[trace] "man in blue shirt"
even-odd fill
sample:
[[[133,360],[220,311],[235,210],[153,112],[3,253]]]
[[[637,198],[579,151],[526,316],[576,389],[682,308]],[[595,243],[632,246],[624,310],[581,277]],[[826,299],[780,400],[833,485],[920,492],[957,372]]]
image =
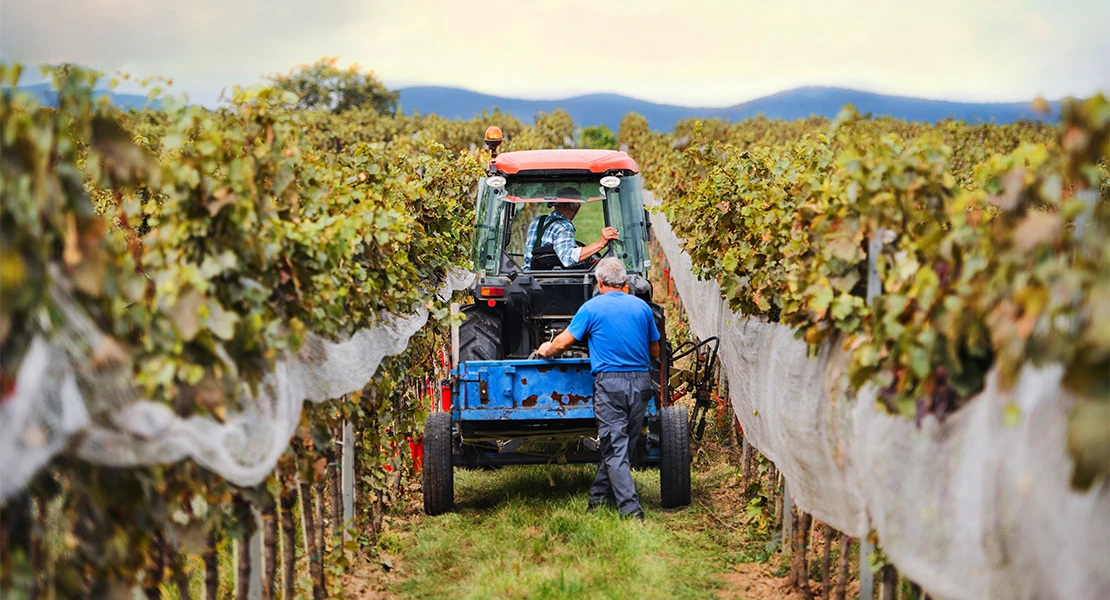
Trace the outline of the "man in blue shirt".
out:
[[[524,268],[531,271],[533,255],[538,249],[550,244],[562,268],[571,268],[583,266],[583,262],[606,247],[609,241],[620,238],[616,228],[608,227],[603,228],[600,239],[592,243],[579,248],[576,241],[576,229],[572,222],[581,207],[580,203],[555,201],[551,206],[555,209],[549,214],[538,217],[531,222],[527,231],[524,256]],[[567,186],[556,192],[558,198],[573,199],[581,199],[581,194],[577,189]],[[542,270],[551,267],[537,267]]]
[[[583,304],[566,330],[536,350],[540,357],[553,357],[564,351],[578,340],[587,340],[592,372],[595,376],[594,403],[602,460],[590,492],[588,511],[606,503],[615,505],[622,515],[644,520],[630,469],[630,454],[636,448],[647,406],[654,393],[650,376],[650,360],[660,355],[660,336],[652,310],[646,302],[623,291],[627,283],[627,273],[621,261],[614,257],[606,257],[598,263],[595,272],[601,293]]]

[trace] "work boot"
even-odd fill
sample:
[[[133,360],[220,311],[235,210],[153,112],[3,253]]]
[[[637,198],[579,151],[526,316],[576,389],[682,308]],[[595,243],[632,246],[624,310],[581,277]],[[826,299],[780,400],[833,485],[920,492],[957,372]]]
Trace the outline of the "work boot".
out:
[[[630,513],[623,513],[620,515],[622,518],[626,518],[633,519],[641,523],[643,523],[645,519],[644,513],[642,509],[638,509],[634,512]]]

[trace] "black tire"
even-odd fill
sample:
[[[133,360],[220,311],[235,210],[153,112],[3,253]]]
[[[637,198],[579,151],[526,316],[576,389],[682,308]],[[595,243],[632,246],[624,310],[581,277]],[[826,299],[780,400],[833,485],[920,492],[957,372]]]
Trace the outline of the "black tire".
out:
[[[459,325],[459,362],[465,362],[475,360],[500,360],[502,356],[501,328],[501,320],[498,315],[477,305],[468,305],[461,310],[467,318]]]
[[[425,423],[423,469],[423,491],[424,509],[427,515],[433,516],[449,512],[453,509],[452,429],[451,414],[447,412],[435,412],[428,417]]]
[[[660,470],[661,505],[665,508],[671,508],[689,505],[691,491],[690,476],[690,440],[686,407],[680,406],[669,406],[664,408],[661,414],[661,436],[662,440]]]
[[[661,338],[660,359],[651,359],[651,374],[656,394],[656,408],[661,411],[662,407],[670,405],[672,401],[669,383],[670,373],[670,358],[671,350],[666,331],[666,319],[663,307],[657,304],[649,303]]]

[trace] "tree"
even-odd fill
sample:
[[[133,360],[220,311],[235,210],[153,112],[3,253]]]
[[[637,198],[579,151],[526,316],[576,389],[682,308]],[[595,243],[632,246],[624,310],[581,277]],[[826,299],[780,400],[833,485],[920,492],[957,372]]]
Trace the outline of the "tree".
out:
[[[381,81],[370,71],[363,71],[359,65],[354,64],[343,70],[337,66],[337,58],[325,57],[310,65],[302,65],[293,69],[289,73],[274,75],[269,78],[278,89],[292,92],[298,96],[298,108],[314,110],[326,110],[339,113],[358,108],[370,108],[380,113],[390,113],[396,110],[400,93],[389,91]]]
[[[644,141],[650,134],[650,128],[647,119],[638,113],[630,112],[623,117],[618,131],[617,138],[619,144],[628,146],[628,150],[633,156],[637,155],[640,148]]]
[[[585,127],[579,133],[580,147],[594,149],[606,149],[613,150],[617,149],[617,141],[615,135],[606,125]]]
[[[542,147],[554,148],[565,147],[573,147],[574,126],[573,119],[564,109],[556,109],[549,114],[540,112],[536,114],[534,127],[535,131],[544,142]]]

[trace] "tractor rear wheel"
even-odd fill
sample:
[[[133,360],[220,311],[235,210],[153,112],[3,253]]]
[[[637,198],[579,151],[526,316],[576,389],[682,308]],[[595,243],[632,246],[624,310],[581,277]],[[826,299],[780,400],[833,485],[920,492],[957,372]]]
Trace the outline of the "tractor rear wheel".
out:
[[[434,412],[426,419],[424,438],[424,453],[422,470],[424,511],[431,516],[447,513],[453,509],[453,499],[452,434],[451,412]]]
[[[501,339],[502,327],[501,320],[498,315],[477,305],[468,305],[461,309],[466,318],[459,326],[459,362],[465,362],[475,360],[499,360],[501,356]]]
[[[664,508],[670,508],[684,506],[690,503],[690,442],[688,417],[685,406],[670,406],[663,408],[661,415],[661,450],[660,475],[661,503]]]

